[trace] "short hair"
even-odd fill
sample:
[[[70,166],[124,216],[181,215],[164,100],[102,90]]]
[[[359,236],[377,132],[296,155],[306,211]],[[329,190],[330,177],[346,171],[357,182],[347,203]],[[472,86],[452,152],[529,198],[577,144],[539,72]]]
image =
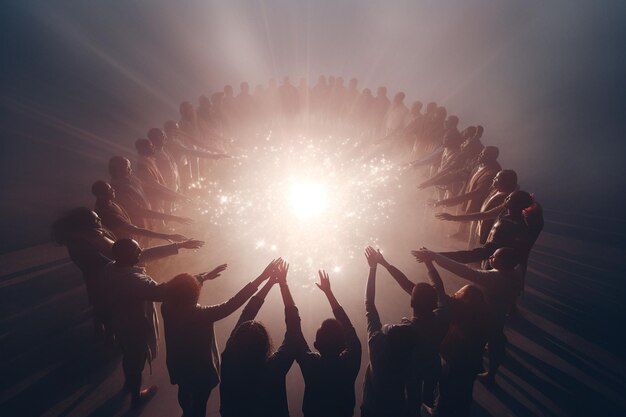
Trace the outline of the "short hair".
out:
[[[93,182],[91,189],[92,194],[96,197],[105,197],[108,195],[108,191],[110,186],[107,182],[100,180]]]
[[[499,148],[495,146],[488,146],[483,149],[483,150],[485,157],[486,157],[491,160],[495,160],[498,158],[499,154]]]
[[[162,143],[163,141],[164,134],[162,130],[158,128],[154,127],[155,128],[151,128],[147,133],[147,136],[150,141],[154,144],[155,142]]]
[[[516,267],[520,262],[520,258],[519,254],[515,249],[508,247],[498,248],[494,253],[494,256],[502,265],[505,269],[512,269]]]
[[[128,159],[121,156],[114,156],[109,159],[108,165],[108,170],[111,176],[115,176],[121,172],[125,172],[127,167]]]
[[[500,180],[503,184],[507,190],[513,191],[517,186],[518,178],[515,170],[506,169],[502,170],[498,173]]]
[[[342,324],[336,319],[330,318],[323,321],[321,326],[316,333],[315,345],[322,355],[329,354],[338,354],[345,349],[346,345],[344,330]]]
[[[528,192],[519,190],[511,193],[507,198],[509,200],[508,205],[510,209],[515,210],[522,210],[530,206],[534,203],[534,198]]]
[[[113,245],[111,250],[112,250],[113,259],[117,262],[127,263],[131,261],[136,254],[137,250],[141,250],[140,245],[133,239],[126,238],[122,239],[118,239]]]
[[[149,149],[153,146],[151,141],[148,141],[150,140],[144,138],[140,138],[135,141],[135,147],[138,152],[138,153],[142,154],[143,153],[148,149]]]
[[[431,313],[437,306],[438,297],[436,292],[432,285],[422,282],[416,284],[413,289],[411,295],[411,305],[416,316],[425,316]]]
[[[175,306],[195,305],[199,298],[201,287],[201,285],[195,277],[187,273],[181,273],[170,280],[166,285],[166,302]]]

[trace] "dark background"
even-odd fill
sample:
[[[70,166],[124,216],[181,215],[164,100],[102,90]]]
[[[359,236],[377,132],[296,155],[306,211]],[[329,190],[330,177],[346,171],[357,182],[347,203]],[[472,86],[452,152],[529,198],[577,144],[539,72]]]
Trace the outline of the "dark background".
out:
[[[481,123],[487,128],[483,142],[500,146],[502,166],[517,170],[524,188],[535,193],[546,209],[547,225],[555,230],[563,223],[576,227],[580,237],[611,241],[621,246],[626,220],[623,210],[626,170],[623,163],[626,134],[626,3],[622,1],[356,1],[97,1],[93,0],[5,1],[1,9],[0,172],[0,229],[2,233],[1,253],[49,240],[49,224],[65,208],[93,203],[88,189],[94,180],[106,177],[106,160],[114,153],[132,155],[132,142],[152,127],[177,116],[177,104],[245,80],[253,85],[288,74],[294,80],[304,75],[314,82],[320,73],[359,78],[361,88],[387,85],[391,95],[400,90],[406,91],[408,100],[437,101],[459,116],[463,125]]]

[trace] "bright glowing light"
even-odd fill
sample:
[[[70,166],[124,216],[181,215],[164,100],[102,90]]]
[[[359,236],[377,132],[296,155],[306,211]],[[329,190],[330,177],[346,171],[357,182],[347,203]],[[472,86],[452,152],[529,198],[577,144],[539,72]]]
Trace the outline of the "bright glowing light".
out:
[[[328,206],[328,197],[327,189],[322,184],[306,182],[297,182],[292,184],[289,190],[289,201],[293,214],[300,219],[309,219],[320,215],[325,212]]]

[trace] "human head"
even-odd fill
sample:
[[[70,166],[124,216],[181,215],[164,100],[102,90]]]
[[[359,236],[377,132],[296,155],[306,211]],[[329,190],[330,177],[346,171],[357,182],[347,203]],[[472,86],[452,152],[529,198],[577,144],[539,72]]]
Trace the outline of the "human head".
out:
[[[242,93],[246,95],[249,94],[249,84],[246,82],[242,82],[240,85],[241,94]]]
[[[184,101],[180,103],[179,108],[179,112],[182,120],[193,120],[195,117],[195,111],[192,103],[188,101]]]
[[[519,255],[517,251],[512,248],[504,247],[496,250],[493,255],[489,258],[489,262],[491,266],[495,269],[500,270],[511,270],[515,268],[519,263]]]
[[[102,228],[101,220],[97,214],[92,210],[86,207],[80,207],[69,210],[52,224],[52,235],[55,242],[62,245],[67,245],[71,240],[74,234],[78,232]]]
[[[325,75],[320,75],[318,78],[318,84],[325,86],[326,84],[326,79]]]
[[[241,323],[235,330],[229,342],[229,348],[238,359],[238,361],[250,367],[255,365],[260,366],[264,364],[271,354],[272,349],[270,337],[264,325],[256,321],[252,320]]]
[[[452,115],[448,117],[447,118],[444,123],[445,123],[446,130],[447,129],[453,129],[457,128],[459,122],[459,118],[457,116],[453,115]]]
[[[530,206],[534,203],[534,199],[529,193],[524,191],[519,190],[511,193],[505,200],[504,204],[506,209],[512,212],[518,212],[521,214],[522,210]]]
[[[183,273],[174,277],[174,278],[167,282],[166,287],[167,292],[166,300],[167,304],[177,307],[182,307],[193,306],[197,304],[200,295],[201,285],[195,277],[187,273]]]
[[[154,146],[150,140],[144,138],[140,138],[135,141],[135,147],[139,155],[144,156],[153,156],[155,152]]]
[[[493,180],[493,186],[497,191],[501,192],[505,192],[512,193],[517,187],[517,173],[513,170],[500,170],[496,175]]]
[[[466,140],[468,140],[474,137],[476,133],[477,128],[474,126],[467,126],[462,132],[462,137]]]
[[[458,148],[462,144],[463,140],[461,136],[453,132],[449,132],[444,135],[443,140],[443,146],[446,148]]]
[[[434,288],[430,285],[426,283],[417,283],[412,290],[411,299],[411,305],[415,317],[424,317],[432,314],[432,311],[437,307],[437,294]]]
[[[398,92],[394,97],[394,101],[393,99],[394,104],[398,105],[402,104],[405,98],[405,93],[403,92]]]
[[[198,102],[199,108],[206,109],[206,110],[210,109],[211,105],[210,99],[205,95],[201,95],[200,97],[199,95]]]
[[[363,95],[365,96],[372,97],[372,93],[370,89],[369,88],[365,88],[362,92]]]
[[[224,96],[230,98],[232,98],[234,94],[233,87],[230,85],[225,85],[224,90]]]
[[[478,162],[484,164],[492,163],[496,161],[499,155],[499,148],[494,146],[486,146],[481,152],[478,159]]]
[[[436,111],[438,107],[436,102],[429,102],[426,107],[426,113],[429,114],[433,115]]]
[[[164,123],[164,125],[163,129],[166,136],[170,138],[176,137],[179,127],[177,122],[173,120],[169,120]]]
[[[343,77],[341,77],[341,76],[336,78],[336,83],[334,84],[341,87],[342,85],[343,87],[344,81]]]
[[[102,180],[98,180],[92,184],[91,190],[93,195],[98,199],[109,200],[113,200],[115,197],[115,192],[112,186],[108,183]]]
[[[118,266],[134,266],[139,262],[139,258],[142,252],[142,250],[138,242],[133,239],[119,239],[113,244],[112,248],[112,252],[113,258]]]
[[[382,87],[378,87],[377,92],[377,97],[385,97],[387,94],[387,88],[384,86],[380,86]]]
[[[129,176],[132,174],[132,170],[130,161],[126,158],[119,156],[115,156],[109,159],[108,166],[109,173],[113,179],[120,178],[124,178]]]
[[[421,110],[423,106],[423,103],[420,101],[416,101],[412,104],[411,111],[411,112],[413,116],[417,116],[421,114]]]
[[[352,78],[351,80],[350,78],[349,86],[351,90],[356,90],[358,86],[358,80],[356,78]]]
[[[435,115],[438,120],[442,122],[445,122],[447,115],[447,109],[443,106],[438,106]]]
[[[166,140],[166,139],[165,135],[161,129],[157,128],[151,128],[147,133],[147,137],[152,143],[155,149],[156,150],[160,150],[164,147]]]
[[[327,355],[332,356],[338,355],[346,348],[346,342],[343,327],[339,321],[333,318],[330,318],[323,321],[321,326],[317,331],[314,346],[320,353],[323,357]]]
[[[383,327],[383,332],[385,332],[387,337],[387,345],[389,349],[389,358],[392,364],[396,366],[405,366],[415,344],[415,335],[414,331],[410,326],[396,325],[387,329]]]

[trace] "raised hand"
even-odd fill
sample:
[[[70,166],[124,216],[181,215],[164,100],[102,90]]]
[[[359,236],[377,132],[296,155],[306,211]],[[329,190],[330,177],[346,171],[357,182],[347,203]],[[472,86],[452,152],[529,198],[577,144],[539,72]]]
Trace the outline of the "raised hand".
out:
[[[378,263],[378,257],[379,259],[378,253],[373,247],[369,246],[365,249],[365,256],[367,261],[370,268],[376,268],[376,267]]]
[[[386,261],[386,260],[380,251],[380,249],[378,249],[377,252],[378,257],[377,258],[377,262],[382,266],[386,268],[390,266],[389,262]]]
[[[181,242],[178,242],[177,244],[179,248],[190,249],[197,249],[203,246],[204,246],[205,242],[200,240],[193,239],[189,239]]]
[[[284,261],[285,260],[280,259],[280,261],[275,271],[275,275],[274,275],[279,285],[284,285],[288,282],[287,281],[286,279],[289,267],[289,264]]]
[[[280,258],[273,260],[269,263],[261,274],[261,277],[263,277],[263,279],[266,279],[273,275],[275,275],[276,270],[282,259]]]
[[[215,279],[220,276],[223,271],[227,268],[227,264],[222,264],[212,270],[213,271],[203,273],[199,275],[201,281],[211,280]]]
[[[316,284],[319,289],[327,295],[332,293],[329,277],[327,273],[323,270],[319,270],[318,273],[320,280],[320,282]]]
[[[421,263],[422,262],[430,263],[432,262],[434,253],[426,248],[424,247],[423,247],[418,250],[411,251],[412,255],[416,258],[416,261]]]
[[[441,213],[436,213],[435,216],[437,219],[445,221],[453,221],[455,216],[449,213],[445,213],[443,212]]]

